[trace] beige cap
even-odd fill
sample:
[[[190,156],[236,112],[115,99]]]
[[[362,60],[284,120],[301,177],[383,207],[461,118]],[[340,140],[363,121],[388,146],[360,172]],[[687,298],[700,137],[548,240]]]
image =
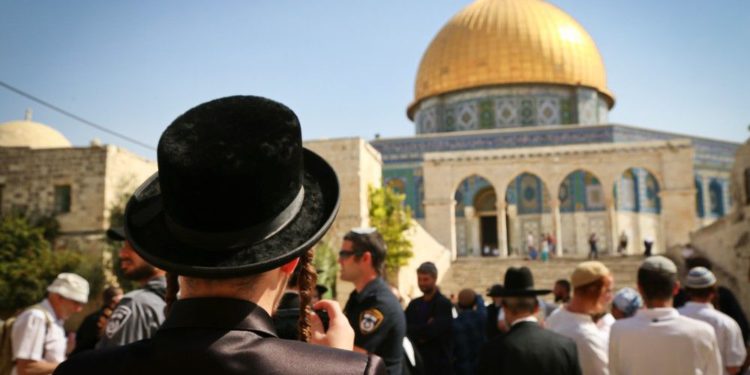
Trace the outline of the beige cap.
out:
[[[47,291],[49,292],[56,293],[67,299],[85,304],[88,300],[89,290],[89,283],[82,277],[73,273],[60,273],[54,281],[48,286]]]
[[[603,277],[611,275],[610,270],[602,263],[598,261],[586,261],[577,265],[571,276],[571,282],[573,289],[593,282]]]
[[[639,268],[644,270],[656,272],[668,275],[677,275],[677,268],[673,261],[663,256],[659,255],[655,255],[647,258],[643,261]]]

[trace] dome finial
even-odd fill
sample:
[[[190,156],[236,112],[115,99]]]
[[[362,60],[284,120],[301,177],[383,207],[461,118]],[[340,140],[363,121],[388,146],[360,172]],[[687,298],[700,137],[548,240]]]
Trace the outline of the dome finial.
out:
[[[31,121],[32,119],[33,111],[31,108],[27,108],[25,112],[24,120],[27,121]]]

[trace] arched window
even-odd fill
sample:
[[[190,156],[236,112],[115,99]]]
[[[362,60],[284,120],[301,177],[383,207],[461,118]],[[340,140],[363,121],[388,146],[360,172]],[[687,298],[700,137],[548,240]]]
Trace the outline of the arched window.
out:
[[[560,207],[562,212],[585,211],[596,211],[603,210],[605,206],[602,187],[597,177],[588,171],[581,170],[577,170],[568,174],[559,187],[559,191],[558,196],[560,200]]]
[[[724,209],[723,188],[720,182],[716,179],[712,179],[709,185],[710,212],[714,216],[724,216]]]

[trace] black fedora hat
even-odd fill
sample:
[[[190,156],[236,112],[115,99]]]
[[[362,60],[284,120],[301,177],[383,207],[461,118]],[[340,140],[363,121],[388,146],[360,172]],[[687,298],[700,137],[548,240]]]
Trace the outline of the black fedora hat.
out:
[[[126,239],[124,229],[123,227],[111,227],[106,231],[106,235],[109,240],[118,241],[125,241]]]
[[[302,146],[300,125],[295,113],[282,104],[264,98],[252,96],[233,96],[210,101],[191,109],[176,119],[162,134],[157,148],[158,172],[139,187],[127,204],[125,215],[125,232],[134,249],[151,264],[168,271],[188,276],[213,278],[232,277],[260,273],[280,266],[307,251],[322,237],[331,225],[338,211],[339,187],[335,172],[322,158]]]
[[[500,292],[500,296],[507,297],[517,297],[543,295],[552,292],[548,289],[534,289],[534,285],[533,276],[529,268],[525,267],[509,267],[505,274],[504,285],[504,289]]]

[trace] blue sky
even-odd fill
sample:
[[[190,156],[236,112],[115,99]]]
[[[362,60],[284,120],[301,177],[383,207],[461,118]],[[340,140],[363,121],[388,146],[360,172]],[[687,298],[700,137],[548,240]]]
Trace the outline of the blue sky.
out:
[[[360,136],[371,140],[376,132],[386,137],[414,135],[413,124],[406,118],[405,109],[413,97],[413,85],[420,58],[434,36],[449,18],[471,1],[424,0],[332,1],[129,1],[25,1],[7,0],[0,2],[0,79],[87,119],[155,146],[163,129],[180,113],[206,100],[233,94],[264,95],[289,105],[301,117],[304,139]],[[591,34],[605,59],[609,86],[618,101],[610,115],[610,122],[739,142],[748,139],[750,120],[750,2],[743,0],[700,1],[626,0],[592,1],[554,0],[555,4],[576,18]],[[34,120],[56,127],[76,145],[87,145],[92,138],[120,145],[152,159],[156,153],[91,129],[0,87],[0,122],[22,118],[25,108],[34,108]]]

